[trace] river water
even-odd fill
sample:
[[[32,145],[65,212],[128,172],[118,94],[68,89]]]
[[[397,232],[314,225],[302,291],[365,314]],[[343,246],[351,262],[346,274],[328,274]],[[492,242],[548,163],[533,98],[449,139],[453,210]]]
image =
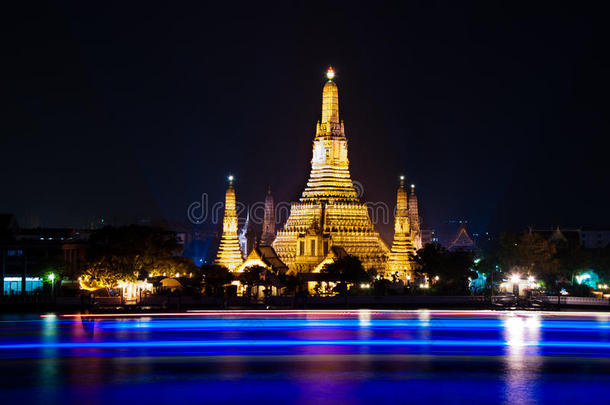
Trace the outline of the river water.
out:
[[[73,403],[90,404],[129,403],[312,403],[316,404],[437,403],[504,403],[508,404],[563,403],[610,403],[610,313],[554,312],[332,310],[328,311],[207,311],[176,314],[74,315],[5,315],[0,317],[0,400],[4,403]]]

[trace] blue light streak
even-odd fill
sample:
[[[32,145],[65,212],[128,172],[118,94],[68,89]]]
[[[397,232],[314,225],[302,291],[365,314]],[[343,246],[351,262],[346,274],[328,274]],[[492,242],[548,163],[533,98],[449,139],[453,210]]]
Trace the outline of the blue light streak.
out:
[[[380,403],[395,401],[397,392],[406,393],[404,399],[427,403],[467,402],[478,403],[529,403],[535,398],[556,403],[579,403],[584,391],[589,399],[592,391],[603,402],[610,378],[610,313],[430,311],[351,311],[210,311],[202,313],[74,315],[28,319],[24,317],[0,321],[0,366],[6,382],[1,395],[9,392],[7,403],[70,402],[73,392],[82,392],[78,402],[89,403],[92,397],[106,403],[142,402],[153,403],[185,398],[185,391],[198,400],[204,392],[206,402],[232,403],[237,398],[255,398],[257,403],[267,401],[296,403]]]
[[[143,320],[132,319],[122,320],[108,320],[97,327],[103,329],[166,329],[170,330],[201,329],[238,329],[242,330],[257,329],[327,328],[340,328],[359,329],[363,327],[362,321],[355,319],[320,319],[316,320],[300,319],[250,319],[251,323],[247,323],[248,319],[242,319],[225,320],[215,319],[175,319],[167,320],[163,319]],[[396,320],[372,319],[366,324],[366,329],[386,329],[390,328],[413,329],[466,329],[495,330],[504,328],[506,321],[489,319],[443,319],[421,320],[416,319]],[[574,321],[549,320],[540,322],[539,328],[543,330],[547,329],[574,330],[610,330],[610,322],[589,321],[581,320]]]
[[[574,348],[610,348],[610,342],[574,341],[566,341],[520,342],[516,344],[500,340],[474,340],[470,341],[462,340],[378,340],[372,339],[352,340],[254,340],[231,339],[224,341],[206,341],[202,340],[186,341],[129,341],[107,342],[72,342],[17,344],[6,344],[0,345],[0,350],[41,349],[105,348],[155,348],[188,347],[205,347],[266,346],[280,347],[293,346],[419,346],[435,346],[500,347],[508,347],[512,346],[527,347]]]

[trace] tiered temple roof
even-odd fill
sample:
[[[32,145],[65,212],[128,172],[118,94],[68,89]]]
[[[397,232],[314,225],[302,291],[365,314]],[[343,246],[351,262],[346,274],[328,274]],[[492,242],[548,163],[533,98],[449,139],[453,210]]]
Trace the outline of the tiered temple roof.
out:
[[[236,204],[235,191],[232,183],[233,179],[231,175],[229,178],[229,185],[226,192],[225,199],[225,211],[223,219],[223,230],[220,245],[217,253],[217,257],[214,263],[226,267],[232,271],[239,267],[243,262],[242,254],[238,239],[238,220],[236,212]]]
[[[408,197],[408,213],[413,243],[416,250],[420,250],[423,246],[421,232],[420,222],[417,197],[415,193],[415,184],[411,184],[411,191]]]
[[[404,177],[401,177],[400,186],[397,191],[397,201],[395,219],[395,225],[394,238],[388,262],[386,268],[386,276],[397,275],[402,281],[406,281],[412,277],[413,264],[411,256],[415,254],[415,249],[412,239],[412,230],[410,226],[410,213],[408,208],[407,193],[404,186]]]
[[[328,80],[324,86],[322,98],[322,119],[316,126],[310,177],[299,203],[292,203],[290,215],[283,229],[278,231],[273,245],[278,255],[288,266],[292,272],[313,271],[327,256],[332,246],[342,247],[348,254],[357,256],[361,259],[366,268],[373,267],[382,270],[385,266],[389,251],[370,219],[366,205],[360,202],[350,176],[347,143],[344,125],[339,119],[338,88],[334,81],[334,72],[331,67],[327,73]]]

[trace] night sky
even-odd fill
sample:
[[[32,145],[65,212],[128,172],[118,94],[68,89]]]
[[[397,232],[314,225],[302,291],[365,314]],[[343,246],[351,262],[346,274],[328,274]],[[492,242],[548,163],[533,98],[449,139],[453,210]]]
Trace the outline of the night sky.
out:
[[[320,117],[322,88],[327,65],[335,67],[340,99],[340,118],[345,121],[352,178],[364,184],[364,200],[394,202],[398,176],[405,173],[409,183],[416,183],[424,222],[432,227],[450,219],[469,219],[475,232],[551,225],[610,227],[608,172],[609,97],[610,93],[607,10],[576,2],[564,5],[557,2],[416,2],[367,4],[296,2],[262,6],[262,2],[220,2],[182,6],[171,3],[95,2],[24,3],[21,9],[4,9],[0,177],[2,186],[0,212],[15,213],[23,226],[33,217],[43,226],[84,226],[95,216],[122,220],[145,217],[184,221],[187,206],[207,192],[212,203],[223,198],[228,173],[236,176],[237,199],[248,204],[263,199],[270,184],[277,202],[298,199],[308,177],[315,124]],[[383,225],[385,237],[391,225]]]

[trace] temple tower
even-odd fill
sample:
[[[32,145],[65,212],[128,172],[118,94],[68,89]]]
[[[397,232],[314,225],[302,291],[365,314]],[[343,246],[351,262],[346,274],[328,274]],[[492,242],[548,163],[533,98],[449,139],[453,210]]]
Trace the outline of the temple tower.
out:
[[[385,276],[388,277],[395,275],[404,282],[408,281],[412,277],[413,263],[411,256],[416,252],[411,238],[410,215],[407,194],[404,184],[404,176],[400,176],[400,185],[397,191],[397,201],[396,205],[394,237],[390,255],[386,268]]]
[[[301,202],[315,202],[322,198],[339,198],[345,201],[357,202],[358,198],[350,177],[349,168],[349,161],[347,155],[347,139],[345,135],[343,123],[339,121],[338,98],[338,86],[333,82],[334,72],[331,66],[327,73],[328,80],[324,86],[322,97],[322,122],[318,121],[313,146],[312,166],[309,180],[301,198]]]
[[[223,230],[220,244],[214,264],[222,265],[232,271],[242,264],[243,260],[238,238],[238,220],[236,212],[236,202],[235,191],[233,187],[233,176],[229,176],[229,185],[226,192],[225,199],[225,211],[223,219]]]
[[[304,272],[313,271],[328,255],[332,246],[342,247],[348,254],[358,256],[366,268],[374,267],[383,271],[389,250],[375,229],[368,212],[366,205],[360,202],[350,176],[347,143],[344,125],[339,119],[338,87],[334,81],[334,70],[330,67],[327,72],[328,80],[323,87],[322,102],[322,118],[316,125],[309,180],[299,202],[291,205],[290,215],[282,230],[278,231],[273,246],[281,260],[288,265],[291,272]]]
[[[274,240],[276,232],[275,223],[274,206],[274,202],[270,187],[269,188],[265,200],[264,215],[262,232],[261,239],[261,244],[263,245],[270,246]]]
[[[411,191],[408,198],[408,213],[411,230],[411,234],[414,246],[417,251],[423,247],[422,242],[420,223],[419,213],[418,208],[418,202],[417,197],[415,193],[415,185],[411,183]]]
[[[252,246],[249,246],[248,240],[250,224],[249,217],[249,210],[248,210],[245,223],[242,227],[241,231],[238,235],[238,239],[240,247],[242,253],[242,257],[247,257]]]

